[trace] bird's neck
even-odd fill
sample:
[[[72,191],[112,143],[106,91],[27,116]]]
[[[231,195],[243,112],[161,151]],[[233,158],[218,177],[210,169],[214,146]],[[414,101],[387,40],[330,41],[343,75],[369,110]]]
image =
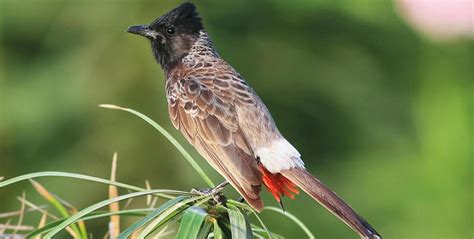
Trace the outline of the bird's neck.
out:
[[[206,31],[201,31],[199,32],[199,36],[198,38],[191,48],[188,55],[196,57],[204,56],[205,57],[214,57],[218,58],[219,56],[211,40],[208,35]]]
[[[185,55],[178,61],[173,64],[168,64],[167,67],[163,67],[168,74],[171,71],[176,67],[180,65],[184,65],[188,67],[192,67],[200,62],[211,61],[220,58],[211,40],[208,35],[206,31],[200,31],[197,39],[190,48],[189,52]]]
[[[195,63],[209,60],[213,59],[220,58],[211,40],[208,35],[206,31],[200,31],[200,34],[198,38],[189,51],[187,55],[182,58],[181,62],[186,65],[191,66],[189,65],[194,65]]]

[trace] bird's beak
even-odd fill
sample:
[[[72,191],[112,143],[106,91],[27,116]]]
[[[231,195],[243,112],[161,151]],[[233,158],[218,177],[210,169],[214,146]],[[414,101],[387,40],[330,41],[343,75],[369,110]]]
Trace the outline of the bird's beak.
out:
[[[132,26],[126,29],[126,32],[143,36],[151,38],[157,38],[155,37],[159,34],[157,32],[151,29],[150,28],[148,25],[139,25],[137,26]]]

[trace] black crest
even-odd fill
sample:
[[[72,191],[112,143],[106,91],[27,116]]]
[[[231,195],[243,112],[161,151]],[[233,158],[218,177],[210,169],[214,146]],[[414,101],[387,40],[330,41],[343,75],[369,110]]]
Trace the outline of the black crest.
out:
[[[201,19],[198,15],[196,8],[192,3],[186,2],[175,8],[158,18],[149,25],[140,25],[129,27],[127,32],[145,37],[150,40],[154,56],[160,65],[165,69],[169,69],[181,59],[188,54],[194,44],[199,38],[203,29]]]
[[[171,10],[167,13],[157,19],[150,24],[150,28],[155,29],[159,29],[165,27],[173,26],[180,29],[183,32],[193,34],[198,34],[201,29],[202,31],[203,27],[200,17],[197,12],[194,3],[186,2],[175,8]]]

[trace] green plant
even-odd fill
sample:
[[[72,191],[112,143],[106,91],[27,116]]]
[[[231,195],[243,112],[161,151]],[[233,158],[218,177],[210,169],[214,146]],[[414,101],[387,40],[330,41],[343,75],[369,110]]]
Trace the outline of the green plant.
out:
[[[50,207],[38,206],[26,199],[24,194],[20,199],[21,205],[21,211],[0,214],[0,218],[10,218],[14,216],[19,216],[16,225],[10,225],[10,219],[4,224],[0,224],[0,238],[12,235],[29,238],[51,238],[65,229],[72,238],[89,238],[85,221],[102,218],[110,218],[108,236],[112,238],[158,238],[170,234],[167,230],[171,225],[180,223],[175,238],[230,238],[234,239],[247,238],[283,238],[283,236],[271,232],[252,208],[246,204],[230,199],[224,204],[216,204],[211,196],[205,196],[177,190],[157,189],[151,189],[147,182],[147,189],[115,181],[117,155],[115,153],[112,165],[111,180],[80,174],[61,172],[40,172],[23,175],[0,182],[0,188],[8,186],[24,180],[29,180],[38,193],[49,202]],[[65,177],[105,184],[109,186],[109,199],[95,203],[81,210],[76,209],[68,203],[49,191],[38,182],[32,179],[42,177]],[[165,130],[158,124],[146,116],[134,110],[113,105],[100,105],[104,108],[121,110],[134,114],[147,122],[167,138],[178,150],[207,184],[211,187],[215,185],[185,149]],[[22,226],[23,217],[30,212],[38,212],[43,214],[37,227],[31,228]],[[126,205],[120,210],[118,202],[125,201],[147,196],[147,205],[139,208],[128,209]],[[267,207],[263,210],[276,211],[286,216],[302,228],[309,238],[315,238],[309,230],[298,218],[278,208]],[[120,221],[122,217],[139,217],[135,223],[120,231]],[[117,188],[128,189],[129,193],[119,196]],[[158,197],[167,200],[159,206],[155,206]],[[259,224],[252,224],[249,220],[249,216],[254,216]],[[56,217],[52,211],[52,207],[62,215]],[[109,206],[109,210],[101,210],[99,209]]]

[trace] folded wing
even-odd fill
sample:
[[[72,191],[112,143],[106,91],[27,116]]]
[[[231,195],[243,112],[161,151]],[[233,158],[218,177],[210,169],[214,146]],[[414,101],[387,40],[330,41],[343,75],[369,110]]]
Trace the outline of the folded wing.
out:
[[[245,199],[249,204],[258,210],[262,210],[263,204],[259,196],[262,178],[253,152],[239,125],[234,104],[239,96],[232,91],[232,77],[227,75],[233,72],[219,72],[218,68],[210,68],[206,70],[190,72],[181,78],[177,77],[168,80],[166,88],[169,107],[169,113],[174,126],[181,131],[186,138],[198,151]]]

